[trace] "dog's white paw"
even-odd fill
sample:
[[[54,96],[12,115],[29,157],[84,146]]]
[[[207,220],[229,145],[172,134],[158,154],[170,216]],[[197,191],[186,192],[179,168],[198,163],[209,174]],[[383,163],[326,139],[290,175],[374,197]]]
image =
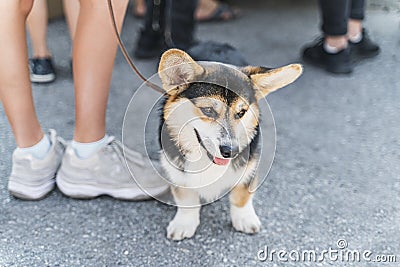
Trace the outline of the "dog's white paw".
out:
[[[233,206],[231,206],[231,218],[233,227],[238,231],[250,234],[253,234],[259,232],[261,227],[261,223],[259,219],[254,210],[253,206],[247,206],[240,208]]]
[[[232,224],[234,228],[238,231],[245,232],[243,233],[253,234],[259,232],[261,227],[261,223],[257,215],[255,213],[254,216],[249,216],[251,217],[245,216],[235,216],[232,220]]]
[[[199,220],[200,219],[187,216],[175,216],[175,217],[169,224],[167,228],[167,237],[170,239],[177,241],[181,240],[185,238],[189,238],[193,236],[199,224]]]

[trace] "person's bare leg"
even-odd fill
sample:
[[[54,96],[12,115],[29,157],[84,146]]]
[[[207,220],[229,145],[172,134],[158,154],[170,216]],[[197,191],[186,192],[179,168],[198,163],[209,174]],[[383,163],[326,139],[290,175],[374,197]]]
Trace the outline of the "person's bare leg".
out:
[[[125,167],[125,160],[120,157],[118,150],[128,152],[127,147],[123,146],[109,138],[105,134],[105,115],[110,83],[117,46],[117,42],[108,11],[107,0],[81,0],[81,4],[76,33],[73,46],[73,70],[75,79],[76,125],[73,141],[67,146],[62,164],[56,178],[58,188],[67,196],[82,198],[92,198],[101,195],[107,195],[117,198],[133,200],[148,198],[139,188],[129,171]],[[150,194],[157,195],[169,188],[158,175],[151,172],[151,164],[144,160],[141,155],[132,151],[124,155],[130,167],[134,169],[137,176],[145,180],[138,182]],[[128,3],[128,0],[114,0],[114,10],[120,29]]]
[[[325,35],[325,43],[331,47],[333,47],[337,49],[339,51],[346,48],[348,44],[348,40],[346,35],[335,36],[331,36],[327,35],[326,37]]]
[[[359,37],[362,33],[362,28],[363,28],[362,24],[362,20],[350,19],[349,18],[348,25],[348,38],[351,39]]]
[[[3,64],[0,64],[0,99],[3,105],[15,137],[17,146],[22,148],[32,146],[40,141],[43,137],[43,132],[36,115],[32,96],[31,83],[29,78],[28,57],[25,27],[26,19],[31,9],[33,0],[23,0],[19,1],[11,0],[0,0],[0,16],[3,20],[0,24],[0,38],[7,41],[0,42],[0,54]]]
[[[73,46],[73,68],[75,84],[76,118],[76,126],[74,136],[75,141],[84,143],[93,142],[99,140],[105,136],[105,119],[108,96],[114,62],[117,50],[117,40],[115,36],[108,10],[107,1],[89,0],[82,0],[80,10],[75,38]],[[128,2],[127,0],[115,0],[113,3],[114,10],[119,27],[121,28]]]
[[[199,0],[198,3],[198,5],[195,14],[195,18],[199,20],[206,18],[215,11],[218,7],[218,2],[213,0]]]
[[[146,12],[146,5],[145,0],[135,0],[134,2],[133,9],[132,11],[135,16],[141,17],[145,16]]]
[[[195,12],[194,16],[196,20],[201,21],[209,20],[217,10],[221,7],[222,3],[217,0],[199,0],[197,8]],[[230,8],[226,9],[220,14],[218,18],[214,18],[215,20],[219,20],[226,21],[233,19],[240,14],[240,10],[238,8],[232,7],[228,7]]]
[[[48,47],[47,42],[47,33],[48,15],[47,0],[35,0],[32,8],[27,19],[27,24],[32,42],[33,54],[33,58],[45,58],[51,56],[51,53]]]
[[[66,21],[67,21],[71,39],[73,42],[74,38],[79,14],[80,7],[80,3],[79,0],[64,0],[63,3],[64,10],[66,17]]]

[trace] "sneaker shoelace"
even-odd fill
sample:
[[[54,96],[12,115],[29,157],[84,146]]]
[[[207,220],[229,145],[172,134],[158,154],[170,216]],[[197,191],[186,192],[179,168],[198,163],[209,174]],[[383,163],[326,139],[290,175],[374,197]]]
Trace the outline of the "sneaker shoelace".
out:
[[[67,144],[67,140],[66,142],[62,137],[57,136],[57,141],[65,147],[66,147],[68,143]]]
[[[143,166],[145,165],[144,161],[143,156],[139,153],[130,149],[122,144],[123,143],[118,140],[116,140],[114,136],[110,136],[109,138],[107,147],[109,147],[117,156],[120,162],[126,165],[128,161],[130,161],[138,165],[139,166]]]

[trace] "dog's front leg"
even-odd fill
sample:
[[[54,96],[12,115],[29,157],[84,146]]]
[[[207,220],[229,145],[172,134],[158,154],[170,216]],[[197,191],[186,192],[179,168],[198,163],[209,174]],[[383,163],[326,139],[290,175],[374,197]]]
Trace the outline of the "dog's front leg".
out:
[[[201,207],[198,193],[190,189],[174,187],[171,190],[178,208],[174,218],[169,224],[167,228],[167,238],[177,241],[185,238],[189,238],[193,236],[199,224],[200,209]]]
[[[231,191],[230,196],[230,208],[232,224],[235,229],[242,232],[247,233],[254,233],[259,232],[261,226],[261,222],[256,214],[253,206],[252,199],[254,193],[250,193],[249,186],[243,184],[239,184]]]

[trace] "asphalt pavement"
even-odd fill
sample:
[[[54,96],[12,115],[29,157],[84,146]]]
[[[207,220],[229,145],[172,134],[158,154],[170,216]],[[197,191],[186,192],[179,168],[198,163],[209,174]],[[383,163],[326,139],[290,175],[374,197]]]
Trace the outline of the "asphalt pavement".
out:
[[[304,74],[297,82],[267,97],[275,119],[277,134],[277,146],[275,160],[269,175],[255,196],[255,207],[263,225],[260,234],[250,235],[235,232],[230,223],[228,199],[226,198],[204,207],[201,213],[202,222],[194,238],[178,242],[166,240],[166,227],[174,215],[175,208],[156,201],[130,202],[103,197],[92,200],[76,200],[63,196],[57,189],[45,199],[37,202],[21,201],[10,196],[7,190],[7,181],[11,168],[11,157],[15,144],[2,107],[0,114],[0,266],[239,266],[400,266],[400,30],[400,1],[371,1],[368,6],[366,25],[371,35],[381,46],[382,52],[377,58],[360,63],[351,76],[335,76],[308,65],[304,65]],[[319,15],[316,1],[259,1],[235,1],[243,10],[242,16],[233,22],[200,24],[197,35],[199,39],[227,42],[238,48],[252,64],[277,67],[290,63],[301,62],[300,51],[302,46],[317,37],[319,32]],[[66,140],[72,137],[74,118],[73,85],[69,68],[70,44],[65,21],[60,19],[49,23],[49,44],[54,55],[58,76],[56,82],[45,85],[34,85],[33,90],[38,114],[43,127],[56,129]],[[107,114],[108,132],[120,138],[125,110],[133,93],[142,84],[119,53],[115,65]],[[133,49],[141,21],[128,14],[123,31],[123,38],[128,48]],[[295,256],[311,250],[322,256],[324,250],[336,252],[320,261],[304,260]],[[148,76],[154,74],[158,60],[142,61],[136,60],[138,67]],[[361,256],[360,262],[347,261],[343,254],[358,251]],[[373,260],[395,259],[389,255],[395,255],[397,263],[378,263]]]

